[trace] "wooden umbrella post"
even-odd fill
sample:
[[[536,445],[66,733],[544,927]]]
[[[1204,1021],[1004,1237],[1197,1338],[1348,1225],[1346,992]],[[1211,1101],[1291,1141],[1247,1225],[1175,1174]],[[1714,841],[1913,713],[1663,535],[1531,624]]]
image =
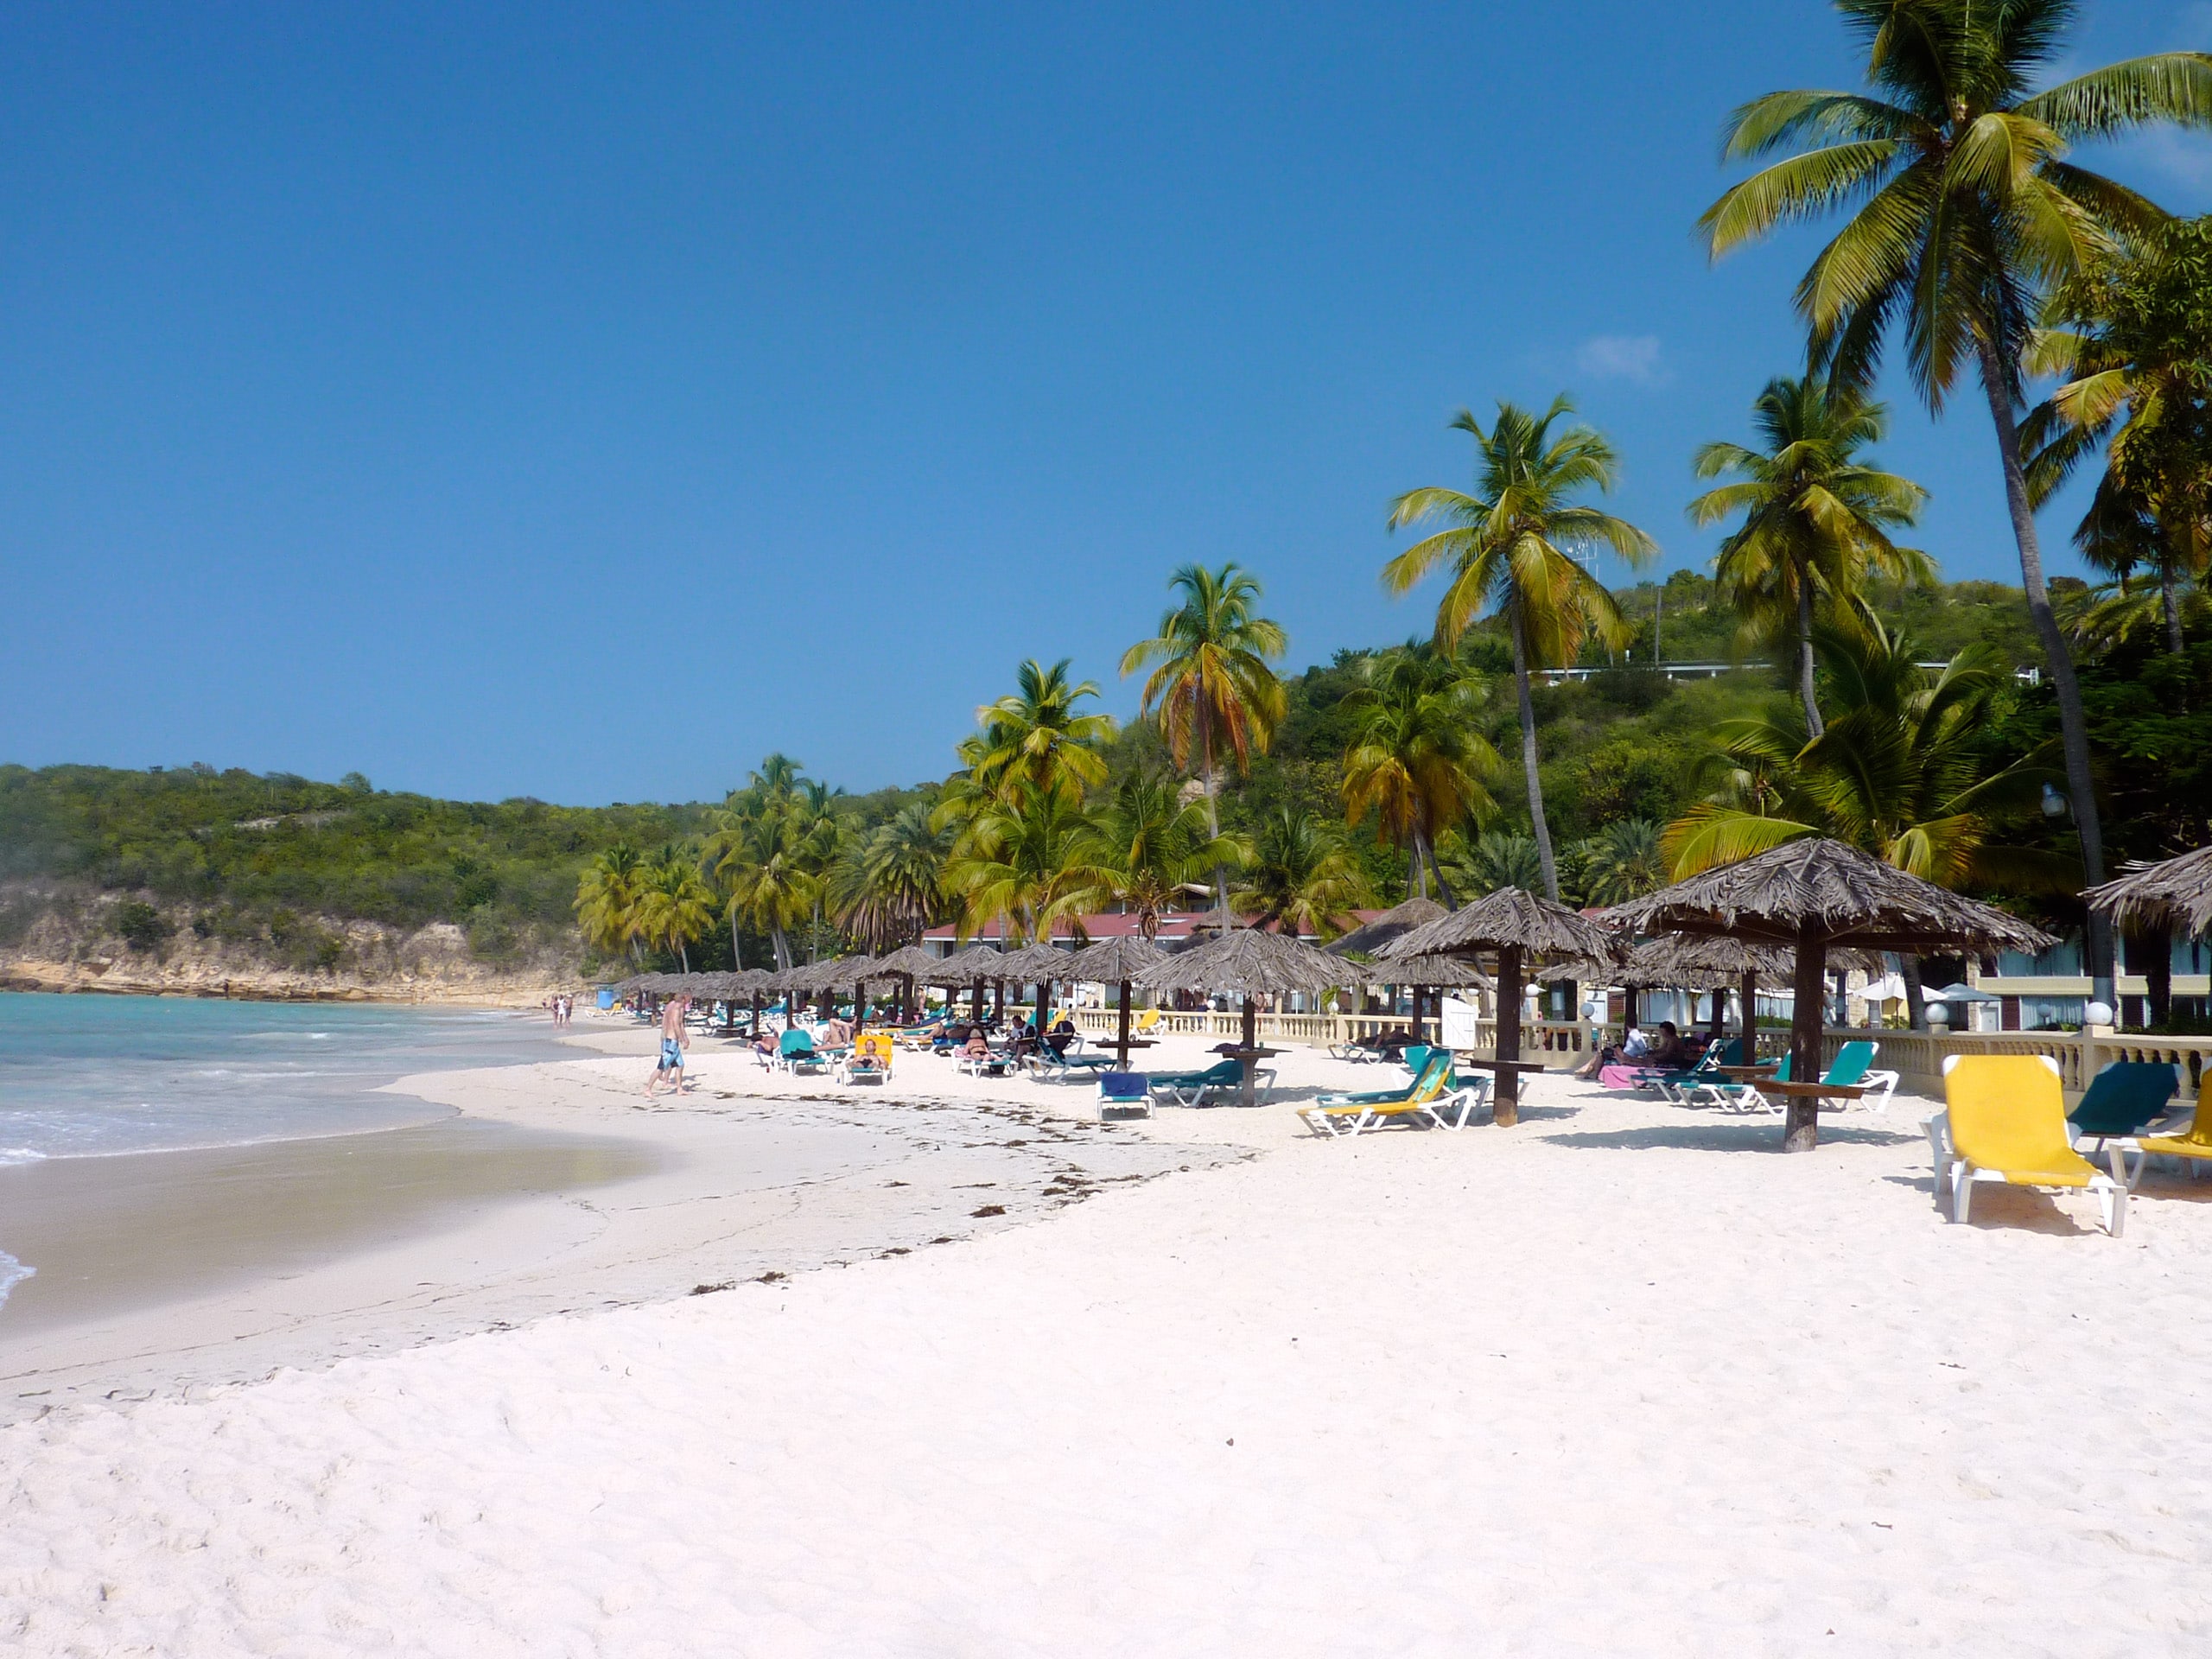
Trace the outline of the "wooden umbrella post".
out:
[[[1827,960],[1826,938],[1809,925],[1800,930],[1793,986],[1794,994],[1789,1067],[1791,1081],[1801,1084],[1816,1082],[1821,1075],[1821,1046]],[[1818,1098],[1811,1095],[1789,1096],[1783,1148],[1786,1153],[1814,1150],[1818,1142]]]
[[[1741,1002],[1740,1015],[1742,1050],[1739,1062],[1746,1066],[1757,1064],[1757,1024],[1756,1006],[1758,988],[1758,976],[1755,971],[1746,970],[1741,976],[1740,991]]]
[[[1131,1028],[1131,1010],[1132,984],[1128,979],[1119,981],[1120,1002],[1117,1045],[1117,1069],[1124,1072],[1128,1071]]]
[[[1493,1094],[1493,1123],[1499,1128],[1518,1125],[1518,1074],[1510,1063],[1518,1061],[1521,1034],[1523,976],[1522,950],[1516,946],[1500,947],[1497,981],[1498,1009],[1496,1027],[1496,1058],[1500,1062]]]
[[[1256,1065],[1252,1052],[1256,1047],[1256,997],[1248,991],[1244,995],[1242,1022],[1241,1044],[1245,1052],[1242,1058],[1242,1103],[1248,1108],[1256,1104],[1255,1071]]]

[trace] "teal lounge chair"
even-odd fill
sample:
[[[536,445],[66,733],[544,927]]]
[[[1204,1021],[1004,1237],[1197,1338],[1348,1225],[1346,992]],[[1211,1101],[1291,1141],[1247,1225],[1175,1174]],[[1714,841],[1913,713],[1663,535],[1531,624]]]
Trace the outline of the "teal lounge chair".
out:
[[[2144,1135],[2154,1122],[2165,1116],[2177,1089],[2175,1068],[2168,1063],[2117,1061],[2106,1065],[2097,1073],[2067,1119],[2076,1147],[2087,1140],[2097,1141],[2100,1150],[2107,1141],[2132,1141]]]
[[[1844,1044],[1820,1080],[1824,1084],[1866,1090],[1855,1103],[1872,1112],[1885,1113],[1899,1077],[1897,1072],[1871,1071],[1871,1063],[1879,1051],[1878,1043],[1856,1039]],[[1757,1080],[1740,1084],[1706,1083],[1700,1084],[1696,1094],[1725,1109],[1743,1111],[1779,1111],[1781,1108],[1760,1091]],[[1773,1080],[1788,1081],[1790,1077],[1790,1060],[1785,1056]]]
[[[792,1027],[782,1033],[779,1046],[779,1063],[789,1072],[795,1075],[803,1071],[810,1071],[818,1073],[826,1071],[826,1063],[815,1048],[811,1033],[801,1027]]]
[[[1741,1038],[1709,1046],[1694,1065],[1682,1070],[1653,1074],[1647,1077],[1647,1086],[1657,1089],[1661,1094],[1678,1103],[1688,1104],[1693,1093],[1702,1083],[1725,1081],[1719,1076],[1718,1068],[1723,1065],[1738,1065],[1745,1063],[1738,1057],[1745,1050]]]
[[[1179,1106],[1196,1107],[1203,1104],[1209,1091],[1241,1090],[1243,1074],[1242,1063],[1233,1059],[1226,1059],[1202,1071],[1150,1074],[1150,1085],[1155,1095],[1165,1090]],[[1271,1086],[1275,1075],[1272,1069],[1262,1069],[1255,1072],[1255,1083],[1262,1077]]]

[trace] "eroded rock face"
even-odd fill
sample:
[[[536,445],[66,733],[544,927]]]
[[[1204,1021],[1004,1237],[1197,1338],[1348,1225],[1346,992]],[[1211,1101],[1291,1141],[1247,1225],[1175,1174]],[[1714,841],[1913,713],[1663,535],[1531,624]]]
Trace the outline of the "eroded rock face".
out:
[[[191,907],[154,904],[146,895],[83,893],[50,888],[16,890],[8,896],[17,910],[14,939],[0,945],[0,986],[19,989],[75,990],[324,1000],[448,1001],[533,1005],[555,988],[574,989],[580,980],[578,942],[568,938],[517,950],[509,960],[488,961],[474,953],[464,929],[444,921],[412,930],[312,914],[290,917],[281,937],[236,938],[196,929]],[[129,906],[137,906],[136,944],[118,930],[131,922]]]

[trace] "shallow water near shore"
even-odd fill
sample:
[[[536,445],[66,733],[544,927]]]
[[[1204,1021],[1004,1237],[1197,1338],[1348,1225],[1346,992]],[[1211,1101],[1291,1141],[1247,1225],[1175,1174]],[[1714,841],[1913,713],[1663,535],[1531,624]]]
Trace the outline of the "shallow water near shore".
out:
[[[512,1012],[244,1002],[196,999],[0,993],[0,1164],[118,1154],[225,1147],[390,1128],[446,1117],[451,1109],[378,1089],[404,1076],[449,1068],[517,1064],[569,1057],[544,1016]]]

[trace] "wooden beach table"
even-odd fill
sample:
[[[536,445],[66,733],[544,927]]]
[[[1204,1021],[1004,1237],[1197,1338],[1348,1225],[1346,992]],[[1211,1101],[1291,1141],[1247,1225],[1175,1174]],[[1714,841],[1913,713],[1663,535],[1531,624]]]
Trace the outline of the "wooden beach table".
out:
[[[1863,1086],[1816,1082],[1768,1081],[1761,1083],[1762,1092],[1770,1090],[1793,1099],[1812,1099],[1815,1111],[1821,1109],[1821,1099],[1830,1097],[1846,1101],[1860,1099],[1867,1091]]]
[[[1497,1076],[1498,1086],[1493,1089],[1493,1102],[1501,1093],[1509,1093],[1517,1109],[1519,1077],[1525,1073],[1540,1073],[1548,1069],[1541,1062],[1510,1061],[1494,1058],[1461,1058],[1455,1054],[1454,1065],[1470,1069],[1492,1072]]]

